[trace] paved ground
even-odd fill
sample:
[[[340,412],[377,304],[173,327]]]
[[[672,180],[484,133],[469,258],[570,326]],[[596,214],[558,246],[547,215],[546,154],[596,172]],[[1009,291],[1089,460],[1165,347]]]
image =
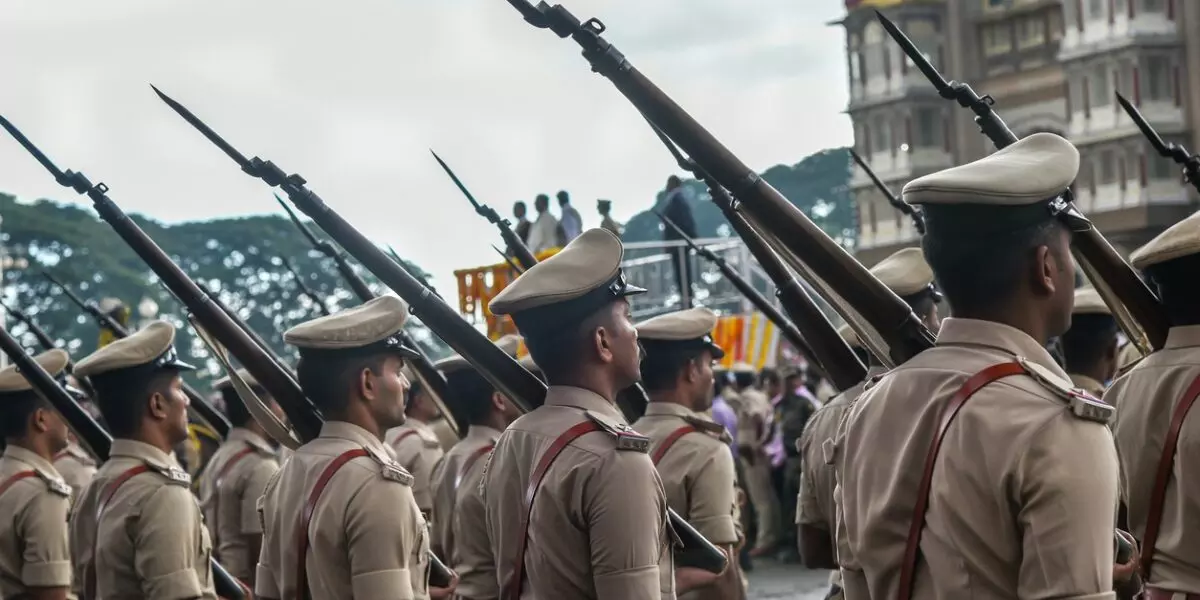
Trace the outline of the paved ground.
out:
[[[750,600],[822,600],[828,590],[828,571],[812,571],[795,564],[786,565],[762,559],[755,561],[755,569],[747,575],[750,583],[748,596]]]

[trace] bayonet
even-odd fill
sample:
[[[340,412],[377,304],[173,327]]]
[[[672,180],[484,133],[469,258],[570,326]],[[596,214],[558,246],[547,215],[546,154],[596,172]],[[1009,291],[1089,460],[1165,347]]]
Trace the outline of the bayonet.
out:
[[[1127,336],[1145,354],[1162,347],[1165,342],[1170,323],[1159,299],[1135,271],[1074,204],[1074,194],[1070,188],[1048,205],[1051,213],[1073,232],[1072,241],[1074,255],[1091,282],[1103,298]],[[953,100],[972,111],[982,133],[1000,150],[1019,140],[993,109],[994,99],[987,95],[981,96],[963,82],[948,82],[900,29],[880,12],[876,11],[878,19],[889,34],[936,89],[941,97]]]
[[[69,287],[57,280],[52,274],[43,271],[42,275],[53,284],[63,291],[70,301],[75,304],[82,310],[91,316],[103,327],[112,331],[115,337],[120,338],[128,337],[130,333],[126,327],[109,314],[103,311],[92,301],[85,301],[80,297]]]
[[[441,167],[460,191],[468,200],[478,214],[497,226],[506,244],[516,259],[523,266],[523,270],[530,268],[538,262],[532,252],[516,234],[511,228],[510,223],[489,206],[480,204],[447,164],[431,149],[431,153]]]
[[[519,274],[523,273],[524,269],[510,256],[494,245],[492,245],[493,250],[503,258],[507,264]]]
[[[850,153],[855,161],[881,192],[892,206],[912,219],[915,228],[920,235],[924,235],[925,231],[924,216],[919,210],[905,202],[894,194],[890,188],[880,179],[869,165],[852,147]]]
[[[1183,145],[1165,142],[1155,129],[1149,123],[1135,106],[1134,106],[1118,92],[1116,96],[1119,103],[1142,133],[1147,138],[1154,149],[1160,156],[1170,159],[1183,168],[1184,181],[1200,191],[1200,155],[1190,153]]]
[[[305,284],[302,277],[289,261],[285,257],[279,256],[280,260],[285,267],[292,275],[293,279],[301,293],[308,297],[313,304],[318,308],[322,315],[327,316],[331,314],[323,299],[321,298]]]

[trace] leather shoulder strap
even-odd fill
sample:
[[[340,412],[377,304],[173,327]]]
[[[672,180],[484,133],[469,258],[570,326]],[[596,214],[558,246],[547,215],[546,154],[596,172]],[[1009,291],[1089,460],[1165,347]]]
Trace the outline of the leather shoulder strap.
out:
[[[903,559],[898,595],[898,600],[911,600],[913,592],[916,568],[919,558],[919,545],[923,529],[934,468],[941,444],[950,425],[966,402],[977,392],[989,384],[1002,378],[1026,373],[1025,369],[1021,363],[1015,361],[997,364],[986,368],[967,379],[940,413],[940,424],[927,453],[917,498],[913,511]]]
[[[418,433],[418,431],[414,429],[408,429],[408,430],[401,432],[393,442],[392,444],[391,444],[393,448],[398,448],[402,441]]]
[[[339,469],[351,460],[356,458],[370,456],[365,448],[357,448],[343,453],[335,458],[322,472],[310,493],[302,512],[296,534],[297,559],[296,572],[297,597],[301,600],[308,600],[310,595],[306,569],[306,556],[310,544],[309,529],[316,505],[329,482]]]
[[[502,600],[519,600],[523,581],[524,559],[528,538],[528,529],[534,498],[548,470],[554,461],[571,442],[588,433],[602,430],[601,425],[594,420],[589,419],[574,426],[563,433],[556,439],[540,458],[531,476],[527,487],[521,520],[518,546],[514,561],[514,569],[504,587]]]
[[[477,461],[483,456],[491,452],[494,448],[494,443],[490,443],[477,449],[467,456],[456,475],[454,482],[454,490],[457,491],[463,479]]]
[[[688,434],[698,431],[696,427],[689,424],[681,427],[671,432],[658,446],[654,451],[651,456],[652,461],[656,466],[665,455],[678,440]]]
[[[26,470],[14,474],[5,480],[0,485],[0,497],[14,484],[21,480],[32,477],[37,476],[37,473],[33,470]]]
[[[99,528],[100,520],[106,509],[108,504],[119,489],[133,477],[150,471],[150,467],[144,463],[123,472],[103,489],[96,508],[95,521],[96,529],[93,533],[92,552],[91,558],[85,570],[85,598],[92,599],[98,597],[96,587],[96,568]]]
[[[1160,527],[1165,500],[1166,488],[1170,480],[1177,448],[1178,439],[1186,416],[1200,394],[1200,376],[1197,376],[1189,386],[1173,412],[1171,421],[1157,467],[1149,505],[1146,528],[1143,536],[1140,561],[1143,579],[1149,580],[1156,542]]]

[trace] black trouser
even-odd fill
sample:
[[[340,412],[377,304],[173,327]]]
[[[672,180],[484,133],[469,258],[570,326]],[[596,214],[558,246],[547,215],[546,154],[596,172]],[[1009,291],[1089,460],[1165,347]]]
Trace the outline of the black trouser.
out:
[[[681,296],[682,309],[692,308],[692,292],[689,284],[692,279],[691,266],[690,260],[684,247],[673,247],[669,249],[677,282]]]
[[[781,493],[781,509],[784,532],[782,539],[782,545],[787,548],[798,548],[798,534],[795,522],[801,477],[801,456],[788,456],[783,466]]]

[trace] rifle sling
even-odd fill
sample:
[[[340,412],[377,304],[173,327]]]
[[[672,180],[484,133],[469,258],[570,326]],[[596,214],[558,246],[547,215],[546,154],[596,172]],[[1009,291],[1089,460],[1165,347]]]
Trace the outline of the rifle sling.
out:
[[[1165,501],[1166,488],[1171,478],[1178,440],[1185,418],[1200,394],[1200,374],[1189,385],[1173,412],[1171,421],[1157,467],[1148,510],[1146,527],[1143,535],[1140,562],[1143,577],[1148,583]]]

